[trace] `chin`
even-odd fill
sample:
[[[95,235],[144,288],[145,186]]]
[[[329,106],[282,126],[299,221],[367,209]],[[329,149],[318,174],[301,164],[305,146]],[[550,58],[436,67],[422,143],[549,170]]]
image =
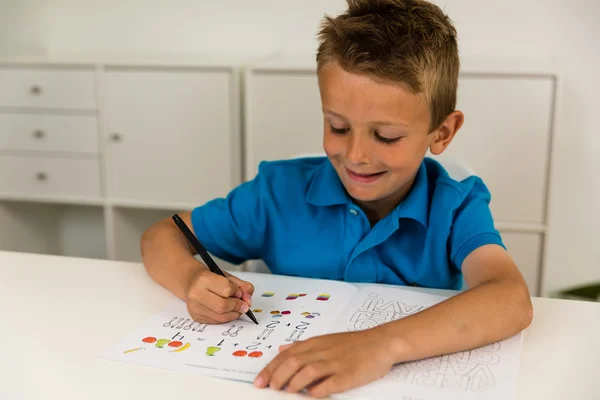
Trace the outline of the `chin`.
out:
[[[355,187],[357,186],[351,185],[352,186],[345,185],[346,189],[348,193],[353,199],[366,202],[374,201],[378,200],[382,197],[380,191],[373,188]]]

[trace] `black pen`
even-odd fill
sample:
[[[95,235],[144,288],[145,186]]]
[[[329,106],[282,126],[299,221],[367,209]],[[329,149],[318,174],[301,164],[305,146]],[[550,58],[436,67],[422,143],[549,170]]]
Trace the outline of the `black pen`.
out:
[[[199,241],[193,233],[179,216],[178,214],[175,214],[171,217],[177,226],[183,233],[189,242],[199,254],[210,270],[212,272],[227,278],[226,276],[218,266]],[[249,309],[246,314],[255,324],[259,324],[252,312]]]

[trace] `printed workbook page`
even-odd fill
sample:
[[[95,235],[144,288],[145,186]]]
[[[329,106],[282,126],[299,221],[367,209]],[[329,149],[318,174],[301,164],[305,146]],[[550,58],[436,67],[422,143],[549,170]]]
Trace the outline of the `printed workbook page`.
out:
[[[209,376],[252,382],[261,369],[277,355],[279,346],[327,333],[360,331],[410,316],[443,301],[446,297],[417,292],[403,288],[377,285],[365,286],[359,290],[352,284],[341,282],[276,276],[269,274],[235,273],[242,279],[252,282],[255,286],[252,310],[260,324],[253,324],[246,315],[228,324],[214,325],[201,324],[192,320],[183,301],[176,300],[165,310],[153,316],[137,329],[103,354],[105,358],[174,370],[187,370]],[[398,364],[380,380],[336,396],[344,398],[360,398],[413,400],[514,399],[520,360],[522,333],[508,339],[475,349],[458,353]]]
[[[358,290],[354,285],[342,282],[278,276],[269,274],[235,273],[239,278],[252,282],[255,288],[251,309],[260,324],[255,324],[244,315],[230,323],[218,325],[201,324],[192,320],[183,301],[177,299],[165,310],[155,315],[113,347],[104,353],[103,358],[174,370],[190,370],[204,375],[251,382],[264,366],[277,355],[279,346],[292,343],[329,332],[345,307]]]

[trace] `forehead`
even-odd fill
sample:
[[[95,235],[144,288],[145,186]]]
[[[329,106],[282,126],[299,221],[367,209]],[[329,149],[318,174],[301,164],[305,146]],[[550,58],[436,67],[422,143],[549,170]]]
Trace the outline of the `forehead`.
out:
[[[329,63],[321,68],[318,73],[320,91],[323,108],[343,115],[348,119],[358,122],[381,121],[400,121],[406,124],[419,124],[423,122],[428,123],[429,119],[429,111],[421,95],[412,93],[400,85],[378,81],[366,75],[352,73],[348,72],[335,63]]]

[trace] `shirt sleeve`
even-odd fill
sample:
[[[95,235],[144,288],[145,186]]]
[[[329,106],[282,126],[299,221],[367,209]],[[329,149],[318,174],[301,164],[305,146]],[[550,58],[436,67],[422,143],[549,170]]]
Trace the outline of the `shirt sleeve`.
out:
[[[491,198],[490,192],[480,178],[476,177],[471,177],[462,182],[465,185],[470,188],[459,207],[457,209],[454,218],[450,238],[450,252],[452,263],[460,270],[465,259],[471,252],[480,247],[489,244],[497,244],[506,249],[499,233],[495,228],[493,219],[489,205]]]
[[[253,180],[243,183],[231,191],[226,197],[212,200],[194,209],[191,214],[192,225],[196,235],[208,252],[232,264],[239,264],[248,260],[262,258],[267,221],[263,199],[264,193],[265,180],[259,173]]]

